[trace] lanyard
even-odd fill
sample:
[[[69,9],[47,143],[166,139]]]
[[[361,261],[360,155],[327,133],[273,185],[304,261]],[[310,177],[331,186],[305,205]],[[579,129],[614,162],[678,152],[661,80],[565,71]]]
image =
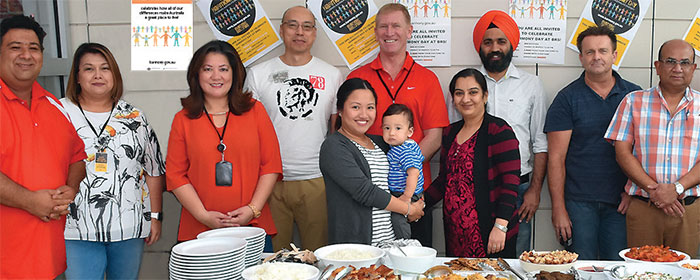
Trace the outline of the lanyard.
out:
[[[219,133],[217,128],[213,122],[205,106],[204,111],[206,116],[217,134],[218,137],[220,141],[218,145],[217,146],[217,150],[222,153],[222,162],[223,160],[223,154],[226,149],[226,145],[223,143],[223,139],[225,134],[230,114],[228,112],[226,116],[226,120],[221,134]]]
[[[113,104],[108,117],[104,124],[103,124],[99,133],[98,133],[85,114],[79,102],[77,104],[86,121],[91,129],[98,138],[104,130],[109,122],[112,114],[115,107],[116,102],[113,102]]]
[[[395,101],[398,96],[400,90],[403,86],[405,82],[410,74],[412,69],[415,64],[415,61],[413,61],[405,77],[394,95],[392,95],[392,94],[385,82],[381,76],[379,69],[376,70],[377,75],[379,78],[382,84],[386,90],[388,94],[392,100],[392,103],[395,103]]]

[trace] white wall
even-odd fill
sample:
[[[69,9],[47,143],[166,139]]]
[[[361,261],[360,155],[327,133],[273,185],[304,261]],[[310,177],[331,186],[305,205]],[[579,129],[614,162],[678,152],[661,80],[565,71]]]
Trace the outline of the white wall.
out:
[[[181,109],[179,98],[187,94],[185,72],[131,72],[129,35],[130,23],[130,0],[66,0],[69,4],[70,25],[73,51],[80,43],[90,41],[105,44],[113,51],[121,68],[125,83],[125,99],[145,111],[158,136],[164,153],[167,149],[167,140],[173,115]],[[651,65],[660,44],[669,39],[681,37],[689,26],[691,19],[700,6],[700,0],[654,0],[623,62],[620,70],[621,76],[646,88],[658,81]],[[452,75],[462,68],[478,66],[479,62],[471,40],[471,32],[475,23],[484,12],[491,9],[506,9],[507,0],[488,1],[484,0],[453,0],[452,37],[452,67],[431,68],[437,74],[445,92]],[[165,200],[165,218],[163,239],[155,245],[147,249],[141,273],[142,278],[167,278],[167,252],[176,240],[179,205],[169,193]],[[558,90],[580,75],[581,70],[576,52],[567,49],[565,65],[539,65],[538,72],[544,83],[550,103]],[[535,249],[549,249],[557,247],[550,221],[551,209],[548,193],[544,191],[541,200],[540,208],[536,216],[536,230]],[[337,67],[344,73],[350,72],[320,28],[312,53]],[[294,5],[304,5],[304,0],[259,0],[274,24],[279,25],[283,11]],[[194,7],[195,48],[214,38],[199,11]],[[567,27],[567,39],[575,25],[586,1],[582,0],[569,0]],[[282,50],[278,47],[259,61],[265,60],[281,54]],[[535,65],[520,65],[521,68],[534,74],[536,69]],[[700,88],[700,75],[696,71],[693,88]],[[378,7],[390,0],[375,0]],[[436,238],[442,238],[442,234],[436,234]]]

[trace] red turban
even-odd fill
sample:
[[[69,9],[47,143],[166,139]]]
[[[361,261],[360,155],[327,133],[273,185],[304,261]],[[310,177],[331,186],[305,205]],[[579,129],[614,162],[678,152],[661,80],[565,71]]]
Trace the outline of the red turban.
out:
[[[515,21],[505,12],[498,10],[491,10],[483,15],[476,24],[473,33],[473,41],[477,52],[480,52],[480,46],[482,42],[484,34],[488,28],[492,23],[498,27],[502,31],[503,31],[510,42],[514,50],[517,48],[520,37],[520,31]]]

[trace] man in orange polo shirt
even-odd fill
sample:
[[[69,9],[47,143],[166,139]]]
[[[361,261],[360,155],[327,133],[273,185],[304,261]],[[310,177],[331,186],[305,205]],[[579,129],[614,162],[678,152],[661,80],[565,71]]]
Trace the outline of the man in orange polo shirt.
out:
[[[363,78],[371,83],[377,94],[377,120],[368,131],[369,134],[381,135],[381,117],[388,107],[394,103],[404,104],[409,107],[414,115],[414,132],[411,138],[418,143],[425,159],[423,166],[423,171],[426,189],[430,184],[431,176],[429,164],[430,159],[439,148],[442,134],[442,128],[449,125],[449,121],[445,101],[438,78],[433,72],[415,62],[406,50],[407,42],[413,31],[409,12],[402,4],[390,3],[381,7],[376,16],[375,35],[379,43],[380,51],[376,59],[369,63],[351,72],[347,78]],[[427,210],[422,219],[412,224],[412,237],[418,239],[424,246],[432,246],[432,217]]]
[[[0,25],[0,279],[30,278],[35,279],[54,279],[66,269],[65,245],[63,235],[68,206],[78,191],[78,185],[85,176],[85,166],[83,161],[86,157],[83,143],[77,135],[66,114],[56,98],[41,87],[36,81],[43,63],[43,39],[45,33],[38,23],[31,18],[21,15],[4,19]]]

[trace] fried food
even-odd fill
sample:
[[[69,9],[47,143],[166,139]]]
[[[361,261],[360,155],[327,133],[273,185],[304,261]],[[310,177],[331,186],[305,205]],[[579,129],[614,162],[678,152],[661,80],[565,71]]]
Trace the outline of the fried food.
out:
[[[653,262],[675,262],[683,260],[685,257],[684,255],[680,255],[673,251],[672,252],[668,246],[661,245],[657,246],[646,245],[641,247],[634,247],[629,249],[631,250],[624,254],[626,257],[639,260]]]
[[[372,265],[368,267],[358,269],[352,266],[348,266],[353,269],[350,273],[343,277],[342,280],[398,280],[401,278],[394,274],[394,270],[384,265],[377,267],[376,265]],[[334,279],[337,275],[339,273],[347,267],[343,266],[334,270],[331,274],[329,279]]]
[[[494,259],[482,258],[475,258],[471,259],[465,258],[458,258],[444,263],[447,265],[453,270],[475,271],[479,271],[483,270],[478,265],[478,263],[484,263],[489,265],[498,271],[502,271],[501,267],[498,265],[498,261]]]
[[[575,278],[573,275],[559,272],[549,272],[543,271],[535,275],[535,279],[538,280],[575,280]]]
[[[700,270],[700,264],[696,265],[691,265],[693,264],[685,263],[687,264],[683,264],[682,267],[695,270]]]
[[[520,260],[527,262],[538,264],[566,264],[571,263],[577,260],[578,254],[569,252],[565,250],[557,250],[555,251],[539,253],[534,251],[524,252],[520,255]]]

